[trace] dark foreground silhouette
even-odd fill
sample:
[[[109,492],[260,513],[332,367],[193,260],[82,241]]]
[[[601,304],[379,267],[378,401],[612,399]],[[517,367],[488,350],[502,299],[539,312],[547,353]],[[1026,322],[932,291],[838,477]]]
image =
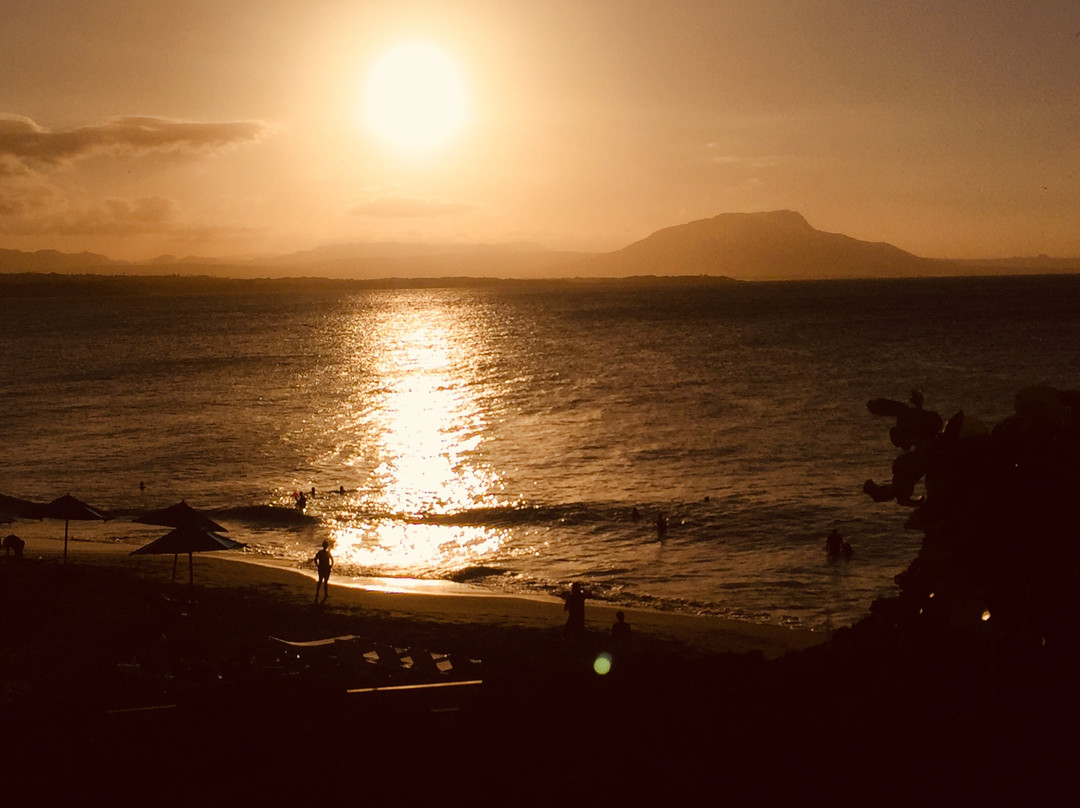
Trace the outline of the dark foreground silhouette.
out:
[[[907,569],[896,577],[900,595],[875,602],[872,610],[881,622],[907,635],[961,631],[996,645],[1006,657],[1073,657],[1080,639],[1080,426],[1080,393],[1038,386],[1022,389],[1015,396],[1015,413],[992,428],[960,411],[944,422],[937,414],[922,410],[921,396],[910,407],[880,398],[869,403],[871,413],[896,416],[892,442],[905,451],[894,460],[891,481],[883,486],[868,480],[863,488],[877,501],[894,500],[912,508],[904,526],[923,533],[922,549]],[[914,489],[921,481],[926,493],[915,498]]]
[[[639,634],[620,648],[605,625],[568,644],[561,625],[539,628],[428,624],[387,615],[307,608],[299,601],[196,586],[193,601],[154,606],[161,591],[93,567],[27,563],[3,567],[6,647],[20,650],[19,658],[4,657],[4,736],[21,751],[19,770],[8,779],[9,795],[25,784],[44,805],[54,796],[126,800],[131,794],[221,804],[233,796],[264,800],[296,787],[303,795],[317,771],[320,796],[350,797],[359,782],[367,799],[399,795],[411,788],[448,788],[469,803],[494,804],[523,788],[543,799],[602,797],[729,799],[738,804],[932,804],[943,789],[962,788],[967,800],[1012,791],[1046,789],[1071,772],[1076,712],[1074,679],[1052,665],[1013,666],[977,637],[960,643],[896,634],[869,622],[843,632],[831,644],[769,662],[756,655],[709,654]],[[430,701],[423,690],[348,695],[334,668],[260,673],[266,624],[289,639],[312,639],[360,633],[401,645],[462,653],[483,662],[483,685],[463,704]],[[165,660],[173,678],[128,679],[116,667],[137,652],[148,671],[156,658]],[[601,650],[612,654],[611,672],[600,677],[593,664]],[[168,709],[113,713],[112,708],[150,705]]]

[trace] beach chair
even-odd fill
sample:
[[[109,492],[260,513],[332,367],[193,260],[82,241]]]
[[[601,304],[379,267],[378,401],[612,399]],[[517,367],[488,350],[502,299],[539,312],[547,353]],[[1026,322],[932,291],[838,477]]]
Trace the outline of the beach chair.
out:
[[[418,674],[432,681],[437,681],[443,678],[443,673],[436,661],[436,655],[431,652],[421,649],[410,647],[407,652],[408,656],[411,661],[412,669]]]
[[[386,643],[375,643],[374,648],[376,665],[384,680],[383,684],[400,684],[412,682],[412,661],[402,659],[402,651]]]

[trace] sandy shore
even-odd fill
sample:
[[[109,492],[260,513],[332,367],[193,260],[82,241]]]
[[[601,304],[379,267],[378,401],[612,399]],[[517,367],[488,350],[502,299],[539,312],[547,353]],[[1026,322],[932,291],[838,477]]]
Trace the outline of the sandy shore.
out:
[[[303,570],[230,552],[198,554],[194,558],[194,589],[190,589],[188,559],[180,558],[173,581],[173,556],[131,556],[128,545],[80,541],[69,544],[69,567],[88,567],[126,576],[182,599],[208,592],[224,597],[262,598],[280,608],[290,607],[331,619],[354,619],[365,629],[374,630],[380,620],[396,626],[411,621],[425,626],[425,632],[444,631],[447,643],[453,644],[456,632],[460,627],[546,630],[560,634],[566,617],[561,598],[495,594],[466,586],[436,582],[331,577],[331,597],[313,610],[314,570]],[[657,642],[683,647],[685,653],[758,653],[768,660],[827,641],[827,634],[700,616],[620,607],[589,600],[586,611],[586,631],[598,643],[608,635],[618,609],[623,608],[634,634],[642,643]],[[62,559],[63,541],[37,539],[27,553],[27,559],[53,565]],[[278,628],[266,622],[250,630],[282,634],[291,621]],[[302,624],[318,634],[317,622]],[[289,638],[311,640],[317,636]]]

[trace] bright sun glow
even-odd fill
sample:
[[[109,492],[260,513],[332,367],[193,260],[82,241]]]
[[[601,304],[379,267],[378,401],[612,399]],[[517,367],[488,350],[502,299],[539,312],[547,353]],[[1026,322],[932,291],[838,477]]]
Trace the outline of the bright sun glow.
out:
[[[430,147],[442,143],[459,130],[465,121],[465,96],[464,87],[457,67],[443,51],[424,43],[412,42],[398,45],[383,55],[374,67],[367,80],[364,111],[367,123],[380,136],[394,146],[413,149]]]

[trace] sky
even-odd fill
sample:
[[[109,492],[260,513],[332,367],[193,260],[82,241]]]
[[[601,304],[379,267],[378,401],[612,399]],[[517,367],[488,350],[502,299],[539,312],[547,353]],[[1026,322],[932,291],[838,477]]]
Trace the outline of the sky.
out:
[[[795,209],[817,229],[888,243],[927,257],[1080,256],[1080,0],[909,0],[698,0],[655,2],[640,0],[440,0],[173,0],[167,4],[108,0],[3,0],[0,11],[0,249],[93,251],[129,261],[162,255],[232,257],[291,252],[334,243],[389,241],[448,243],[528,241],[558,250],[615,250],[662,228],[724,213]]]

